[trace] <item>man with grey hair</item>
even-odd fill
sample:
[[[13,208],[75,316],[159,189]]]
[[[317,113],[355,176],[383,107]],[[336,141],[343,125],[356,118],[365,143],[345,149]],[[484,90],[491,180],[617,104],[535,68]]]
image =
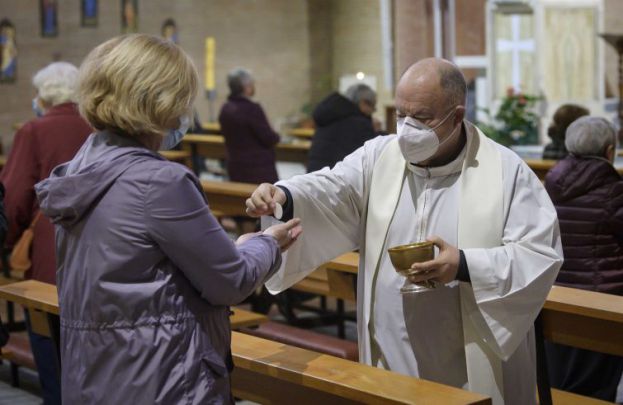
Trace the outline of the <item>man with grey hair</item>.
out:
[[[327,167],[331,168],[338,162],[375,136],[375,131],[373,126],[372,115],[376,108],[376,93],[368,86],[364,84],[356,84],[349,87],[343,96],[335,91],[319,103],[313,113],[313,117],[316,128],[309,154],[307,172],[312,172]]]
[[[325,169],[275,184],[261,184],[247,201],[247,211],[251,216],[272,215],[278,203],[283,206],[282,220],[294,216],[301,218],[305,231],[284,258],[282,268],[265,284],[273,294],[290,287],[315,269],[339,255],[359,248],[360,256],[357,297],[359,357],[362,362],[393,371],[475,391],[492,397],[494,404],[536,404],[536,365],[533,323],[547,297],[563,259],[555,210],[543,187],[529,167],[514,153],[492,141],[465,119],[465,80],[457,66],[446,60],[433,58],[414,63],[402,76],[396,88],[395,102],[398,115],[398,135],[375,137],[331,169]],[[439,252],[433,260],[414,264],[398,273],[391,262],[387,249],[427,240],[433,243]],[[429,288],[413,286],[424,281]]]
[[[272,129],[260,104],[251,101],[255,93],[255,80],[248,70],[241,68],[236,68],[227,75],[227,82],[230,89],[230,94],[227,101],[222,107],[218,118],[228,153],[227,166],[230,181],[253,183],[276,182],[278,178],[275,163],[275,147],[279,140],[279,135]]]
[[[546,176],[545,186],[557,210],[564,252],[566,258],[555,283],[565,286],[619,295],[623,295],[623,180],[613,166],[616,146],[616,133],[611,123],[602,118],[585,116],[572,123],[567,129],[565,144],[570,155],[558,163]],[[622,398],[616,398],[617,389],[623,373],[623,358],[560,345],[546,343],[548,366],[552,387],[613,402],[621,402]]]

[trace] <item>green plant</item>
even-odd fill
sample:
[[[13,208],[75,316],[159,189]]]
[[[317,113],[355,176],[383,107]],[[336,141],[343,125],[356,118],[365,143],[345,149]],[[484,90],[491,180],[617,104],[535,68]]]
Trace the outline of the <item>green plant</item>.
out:
[[[506,146],[515,145],[521,145],[538,144],[538,125],[539,117],[534,111],[534,107],[541,97],[519,93],[515,93],[513,89],[509,88],[506,96],[502,101],[500,107],[490,123],[478,123],[479,128],[489,137],[495,141]],[[487,114],[491,119],[491,113],[489,109],[483,109]]]

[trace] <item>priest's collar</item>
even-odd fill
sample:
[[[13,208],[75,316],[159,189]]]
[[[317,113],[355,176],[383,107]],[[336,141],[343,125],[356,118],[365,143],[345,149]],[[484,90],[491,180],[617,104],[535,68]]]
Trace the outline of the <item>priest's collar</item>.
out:
[[[461,172],[468,147],[472,135],[465,125],[463,125],[467,140],[461,151],[455,159],[443,166],[429,167],[425,167],[410,163],[407,166],[411,172],[420,177],[441,177]]]

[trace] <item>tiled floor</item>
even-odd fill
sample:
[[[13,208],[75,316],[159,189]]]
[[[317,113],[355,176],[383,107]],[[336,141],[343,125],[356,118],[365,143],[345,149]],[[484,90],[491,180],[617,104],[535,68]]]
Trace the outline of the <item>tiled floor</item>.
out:
[[[0,405],[37,405],[42,403],[42,399],[40,395],[40,388],[37,375],[34,371],[26,369],[20,369],[19,373],[20,383],[20,388],[11,387],[10,370],[8,365],[5,361],[0,367]]]

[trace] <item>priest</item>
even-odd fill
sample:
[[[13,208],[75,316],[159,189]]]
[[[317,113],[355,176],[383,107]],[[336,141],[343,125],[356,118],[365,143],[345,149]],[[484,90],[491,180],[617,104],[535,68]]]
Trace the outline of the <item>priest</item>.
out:
[[[556,212],[540,181],[517,155],[487,138],[477,127],[465,120],[466,82],[460,70],[448,60],[430,58],[412,65],[402,76],[396,89],[397,135],[377,137],[348,156],[331,170],[327,168],[272,185],[262,183],[247,202],[247,212],[252,216],[272,215],[279,205],[283,206],[283,220],[294,215],[302,219],[306,231],[284,257],[282,268],[266,283],[270,292],[276,293],[288,288],[324,263],[345,252],[360,249],[357,301],[359,349],[361,362],[397,372],[475,391],[492,397],[495,404],[528,404],[536,402],[536,361],[533,323],[543,304],[562,263],[562,252]],[[405,278],[395,271],[387,253],[387,248],[428,239],[435,242],[437,253],[432,261],[413,264],[410,282],[431,281],[438,287],[421,292],[400,294]]]

